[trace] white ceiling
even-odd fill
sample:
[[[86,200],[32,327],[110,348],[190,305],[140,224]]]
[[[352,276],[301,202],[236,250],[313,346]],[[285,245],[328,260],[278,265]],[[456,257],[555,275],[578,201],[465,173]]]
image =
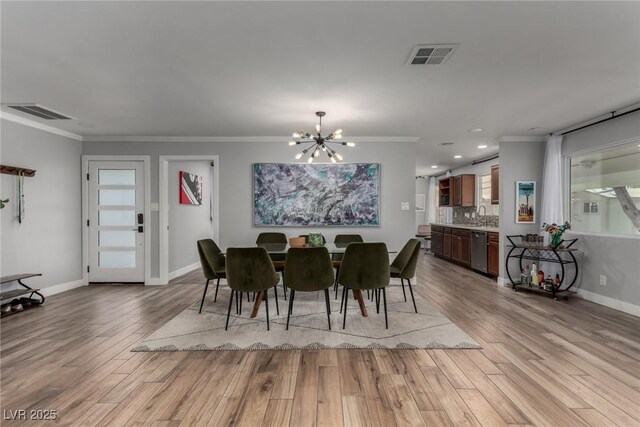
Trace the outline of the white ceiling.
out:
[[[435,173],[497,151],[496,141],[503,136],[543,134],[640,101],[640,2],[159,2],[2,2],[1,20],[1,102],[35,102],[79,119],[73,122],[52,124],[81,135],[186,136],[244,137],[286,135],[299,128],[313,129],[316,110],[328,111],[324,123],[329,127],[342,127],[345,136],[419,137],[416,174]],[[409,67],[405,64],[415,44],[460,43],[459,47],[443,66]],[[468,133],[471,128],[484,128],[482,133]],[[452,147],[440,147],[441,142],[455,142]],[[488,143],[489,149],[477,150],[480,143]],[[453,154],[463,154],[463,159],[453,160]],[[534,126],[545,130],[532,133]]]

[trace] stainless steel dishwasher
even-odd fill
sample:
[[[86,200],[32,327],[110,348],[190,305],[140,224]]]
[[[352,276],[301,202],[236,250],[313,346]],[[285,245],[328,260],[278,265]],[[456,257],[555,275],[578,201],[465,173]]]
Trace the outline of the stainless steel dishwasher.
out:
[[[472,231],[471,248],[471,265],[472,269],[483,272],[484,273],[488,273],[487,264],[487,232],[479,231]]]

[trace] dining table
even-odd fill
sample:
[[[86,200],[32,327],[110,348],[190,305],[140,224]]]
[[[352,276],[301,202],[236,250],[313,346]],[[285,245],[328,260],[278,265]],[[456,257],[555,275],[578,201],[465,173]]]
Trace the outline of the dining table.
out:
[[[245,247],[256,246],[265,248],[270,255],[281,255],[286,254],[291,247],[288,243],[254,243]],[[327,243],[322,246],[328,249],[329,255],[344,254],[347,247],[350,243]],[[368,313],[366,307],[362,290],[358,289],[353,289],[353,294],[359,305],[360,311],[363,317],[368,317]],[[259,291],[256,296],[250,317],[255,318],[264,297],[264,291]],[[284,261],[273,261],[274,265],[281,264],[284,266]],[[394,250],[389,250],[390,254],[398,252]],[[333,261],[334,265],[335,265],[341,261]],[[302,247],[311,247],[309,244]]]

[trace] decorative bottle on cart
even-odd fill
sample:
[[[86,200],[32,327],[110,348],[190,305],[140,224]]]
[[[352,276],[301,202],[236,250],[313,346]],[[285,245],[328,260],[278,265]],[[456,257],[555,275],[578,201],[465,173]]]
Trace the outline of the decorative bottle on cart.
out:
[[[535,263],[533,265],[532,263],[531,276],[531,280],[530,284],[533,286],[537,286],[539,282],[538,281],[538,276],[537,267]]]

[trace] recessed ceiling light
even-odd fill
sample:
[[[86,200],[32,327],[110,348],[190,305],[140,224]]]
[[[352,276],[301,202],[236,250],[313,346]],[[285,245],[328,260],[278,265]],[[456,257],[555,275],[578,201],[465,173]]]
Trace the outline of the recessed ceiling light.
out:
[[[545,128],[539,127],[534,127],[529,129],[531,130],[529,131],[533,131],[536,132],[545,130]]]
[[[460,155],[455,155],[454,157],[455,159],[459,159],[463,157]]]
[[[479,145],[478,147],[479,149],[483,149],[487,148],[487,145]]]
[[[481,132],[484,130],[481,128],[477,128],[473,129],[470,129],[469,132]]]
[[[431,168],[434,169],[438,168],[438,166],[436,165],[432,165]]]

